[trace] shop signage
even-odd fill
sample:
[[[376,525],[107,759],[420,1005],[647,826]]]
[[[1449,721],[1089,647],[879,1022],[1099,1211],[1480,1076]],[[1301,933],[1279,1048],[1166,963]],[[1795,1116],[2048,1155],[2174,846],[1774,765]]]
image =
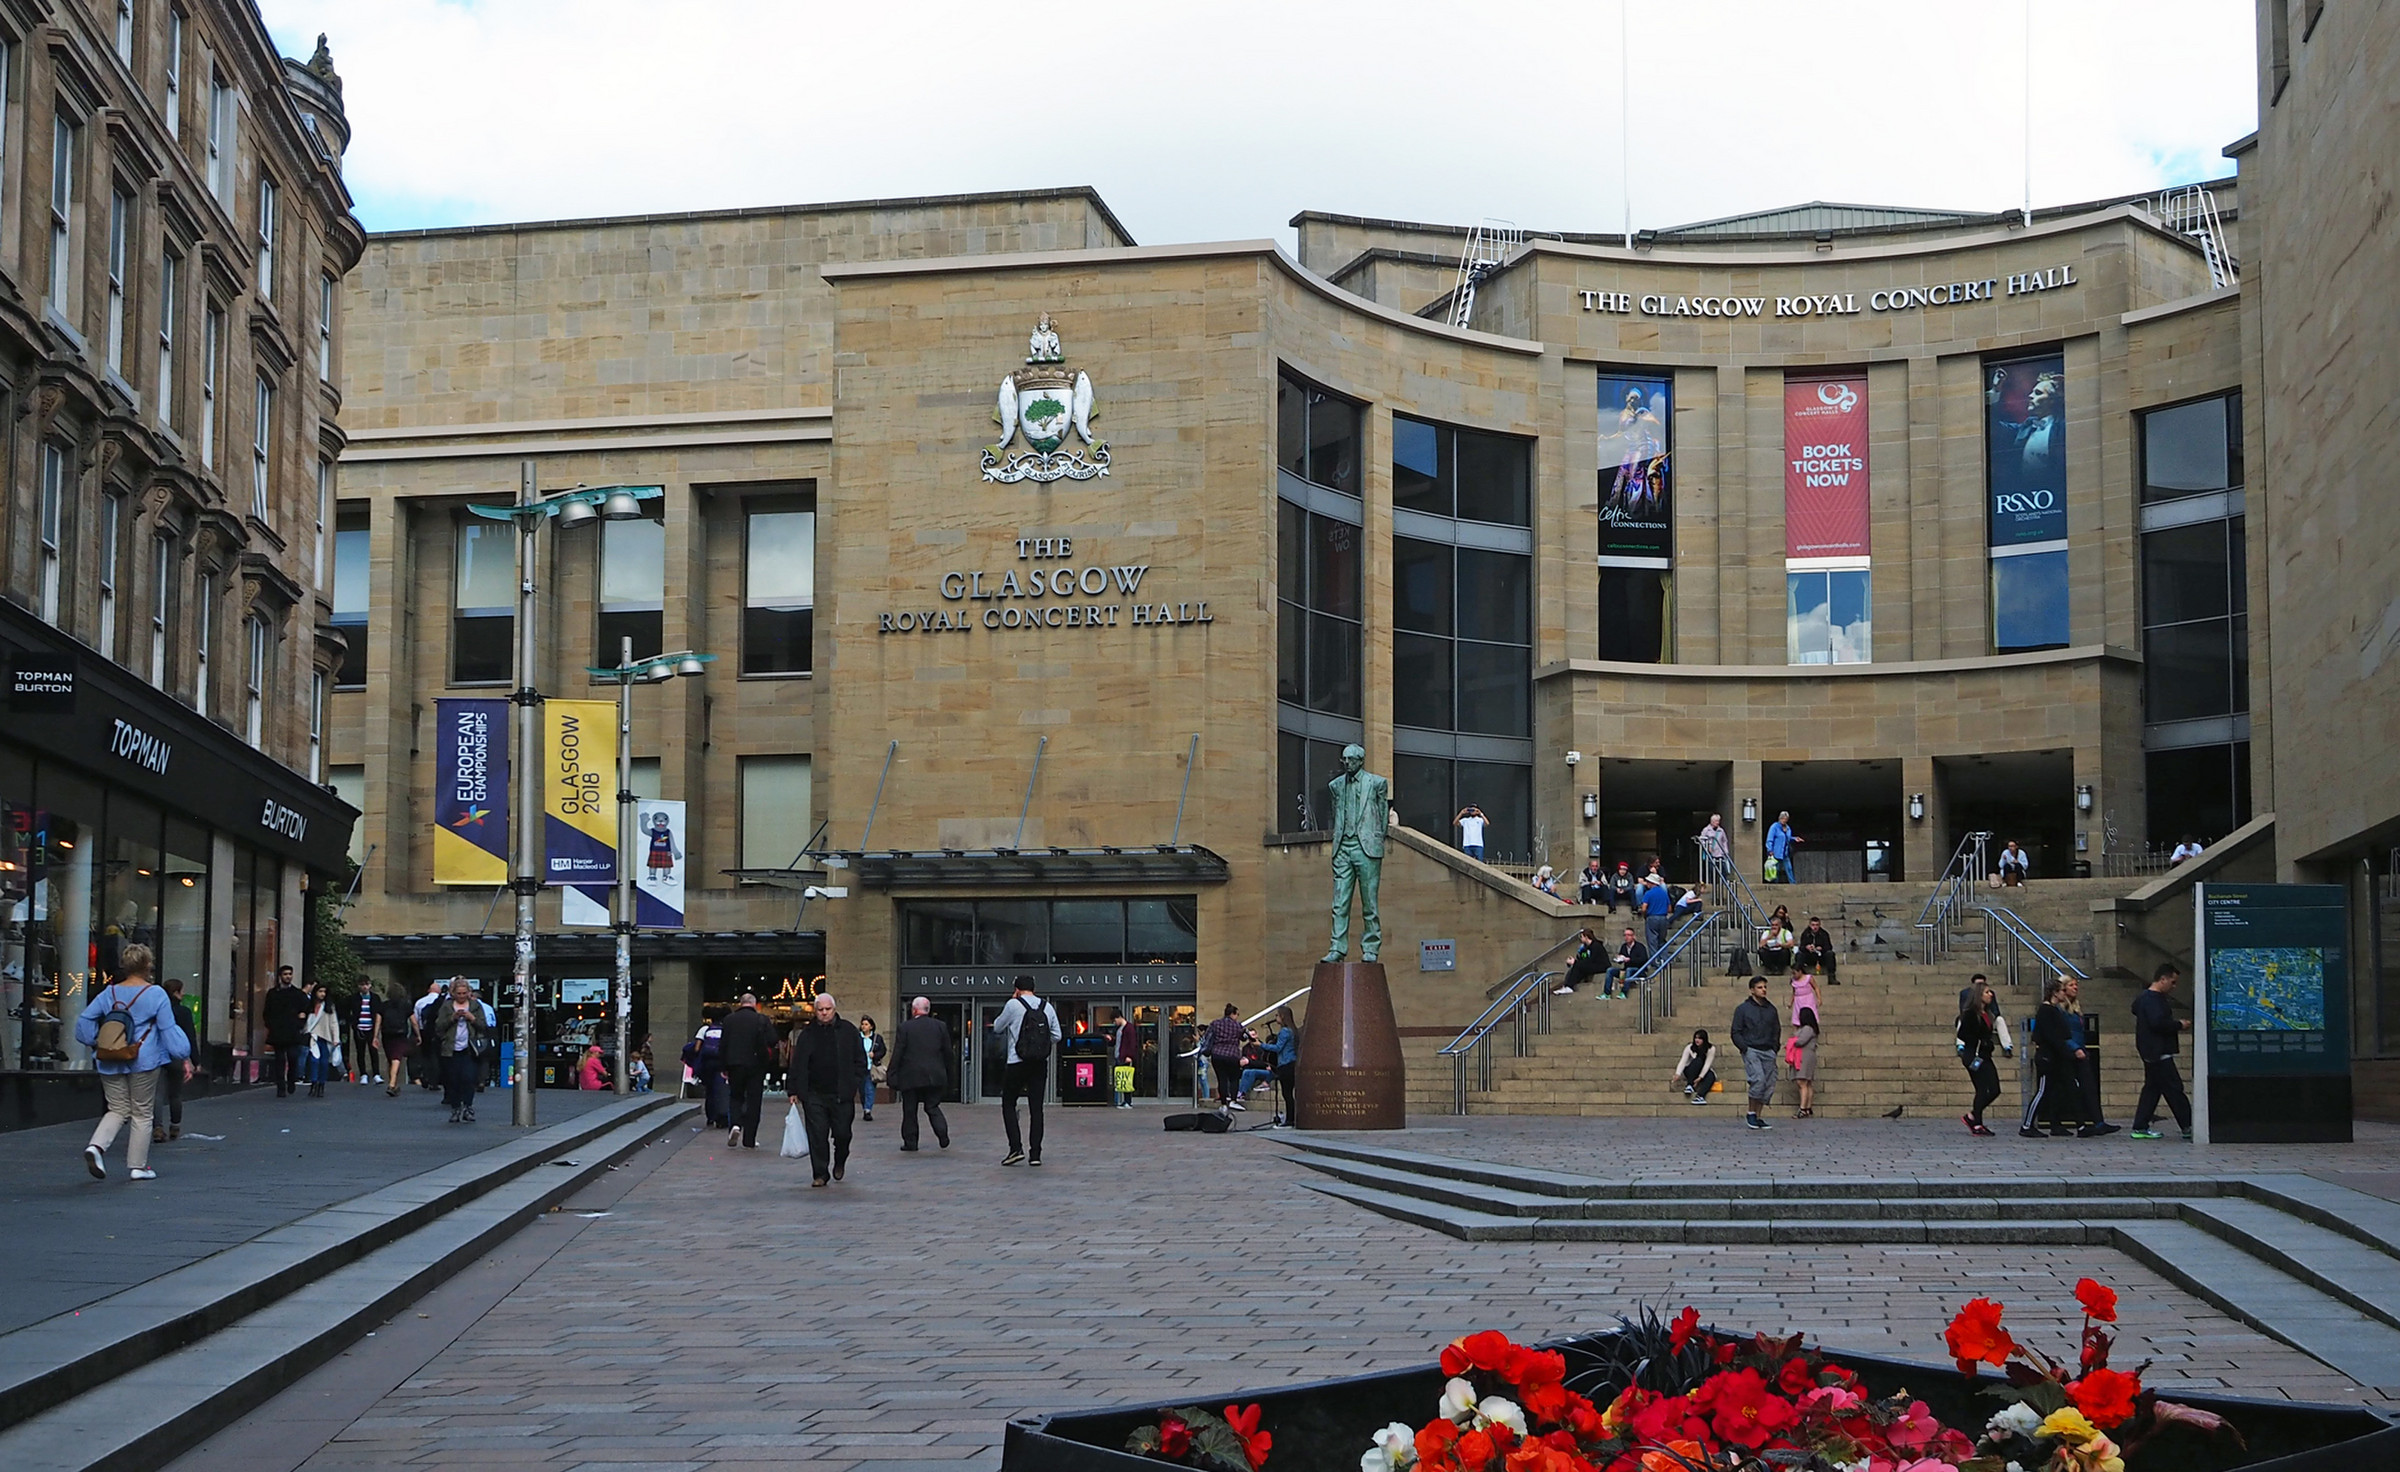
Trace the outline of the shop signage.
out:
[[[1095,415],[1093,385],[1088,373],[1066,369],[1059,336],[1045,312],[1030,337],[1025,367],[1002,378],[993,419],[1000,427],[999,439],[981,452],[982,479],[999,483],[1081,481],[1109,475],[1110,463],[1108,444],[1094,437],[1089,424]],[[1070,436],[1084,442],[1080,450],[1069,443]]]
[[[545,766],[542,782],[544,853],[543,881],[547,884],[609,884],[615,879],[617,806],[615,795],[618,738],[616,702],[552,699],[544,702]]]
[[[1867,556],[1870,549],[1867,382],[1863,376],[1786,383],[1785,418],[1787,559]]]
[[[1047,997],[1135,995],[1196,996],[1197,968],[1191,965],[1116,966],[1023,965],[1002,967],[902,967],[898,982],[903,995],[1009,995],[1018,976],[1033,975],[1039,993]]]
[[[1882,289],[1860,296],[1857,292],[1788,296],[1705,296],[1631,293],[1599,290],[1579,291],[1583,310],[1588,312],[1666,317],[1747,318],[1819,317],[1908,311],[2042,293],[2080,285],[2072,265],[2064,265],[2001,277]]]
[[[166,776],[172,763],[173,749],[172,744],[122,718],[112,718],[108,751],[114,756],[159,776]]]
[[[1088,537],[1080,554],[1075,537],[1019,537],[1012,542],[1021,568],[944,570],[937,583],[941,603],[877,613],[878,634],[969,633],[975,630],[1141,628],[1157,629],[1214,623],[1206,600],[1149,601],[1156,588],[1144,592],[1151,564],[1111,563],[1091,556]]]
[[[436,769],[433,853],[435,884],[500,885],[508,881],[509,781],[509,703],[504,699],[437,699]]]
[[[43,652],[19,650],[10,659],[11,680],[8,707],[12,714],[71,714],[75,707],[77,659],[72,651]]]

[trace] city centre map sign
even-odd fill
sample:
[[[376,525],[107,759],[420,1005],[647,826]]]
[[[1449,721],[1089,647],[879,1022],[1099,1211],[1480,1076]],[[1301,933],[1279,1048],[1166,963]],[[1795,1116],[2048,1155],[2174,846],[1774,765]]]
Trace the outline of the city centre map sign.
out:
[[[2209,1141],[2224,1142],[2349,1141],[2351,1108],[2347,913],[2344,890],[2337,885],[2196,885],[2195,1072]]]

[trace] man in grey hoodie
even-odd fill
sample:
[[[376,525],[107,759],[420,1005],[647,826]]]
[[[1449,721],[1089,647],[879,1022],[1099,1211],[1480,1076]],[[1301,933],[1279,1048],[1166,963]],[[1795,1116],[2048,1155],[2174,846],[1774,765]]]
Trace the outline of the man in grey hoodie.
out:
[[[1013,999],[1001,1008],[991,1027],[992,1041],[1004,1061],[1002,1102],[1009,1151],[1001,1164],[1040,1167],[1043,1136],[1042,1104],[1047,1071],[1063,1034],[1055,1010],[1036,994],[1036,982],[1030,974],[1015,977]],[[1036,1058],[1021,1058],[1020,1043],[1028,1038],[1028,1021],[1036,1018],[1048,1031]],[[1026,1101],[1030,1119],[1029,1135],[1021,1135],[1016,1104],[1021,1096]]]
[[[1764,975],[1751,977],[1747,998],[1735,1008],[1730,1034],[1731,1041],[1743,1056],[1747,1081],[1748,1109],[1745,1124],[1754,1131],[1773,1128],[1762,1117],[1762,1112],[1772,1097],[1777,1075],[1776,1051],[1781,1041],[1780,1018],[1769,996],[1769,981]]]

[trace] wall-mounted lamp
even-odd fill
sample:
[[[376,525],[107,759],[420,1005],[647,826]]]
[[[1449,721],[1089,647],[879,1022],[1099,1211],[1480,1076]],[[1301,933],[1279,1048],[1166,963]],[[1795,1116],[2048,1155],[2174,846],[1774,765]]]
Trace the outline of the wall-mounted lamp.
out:
[[[1913,821],[1923,821],[1926,814],[1926,799],[1923,793],[1913,793],[1909,796],[1907,808],[1909,818]]]
[[[1585,793],[1582,799],[1583,816],[1587,820],[1596,819],[1598,811],[1598,799],[1596,793]]]
[[[1744,797],[1741,802],[1740,810],[1742,823],[1751,824],[1756,823],[1758,816],[1758,803],[1756,797]]]
[[[2076,808],[2078,812],[2088,814],[2094,809],[2094,789],[2090,784],[2076,786],[2075,793]]]

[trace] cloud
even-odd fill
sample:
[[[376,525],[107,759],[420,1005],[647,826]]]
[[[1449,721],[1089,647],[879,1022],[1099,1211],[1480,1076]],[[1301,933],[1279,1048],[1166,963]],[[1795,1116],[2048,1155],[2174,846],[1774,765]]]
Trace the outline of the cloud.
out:
[[[875,6],[747,0],[262,0],[269,27],[288,54],[306,56],[318,31],[329,32],[356,137],[346,168],[364,220],[377,229],[1092,183],[1144,242],[1261,237],[1304,208],[1466,223],[1490,215],[1544,230],[1615,230],[1629,191],[1636,225],[1658,226],[1815,198],[1980,209],[2012,207],[2023,190],[2027,0],[1982,5],[1866,0],[1831,8],[1752,0],[1633,5],[1620,48],[1618,3],[1257,0],[1053,8],[897,0]],[[2031,0],[2032,191],[2038,205],[2135,192],[2230,172],[2217,150],[2256,125],[2249,0]],[[1621,141],[1620,55],[1631,52],[1630,148]]]

